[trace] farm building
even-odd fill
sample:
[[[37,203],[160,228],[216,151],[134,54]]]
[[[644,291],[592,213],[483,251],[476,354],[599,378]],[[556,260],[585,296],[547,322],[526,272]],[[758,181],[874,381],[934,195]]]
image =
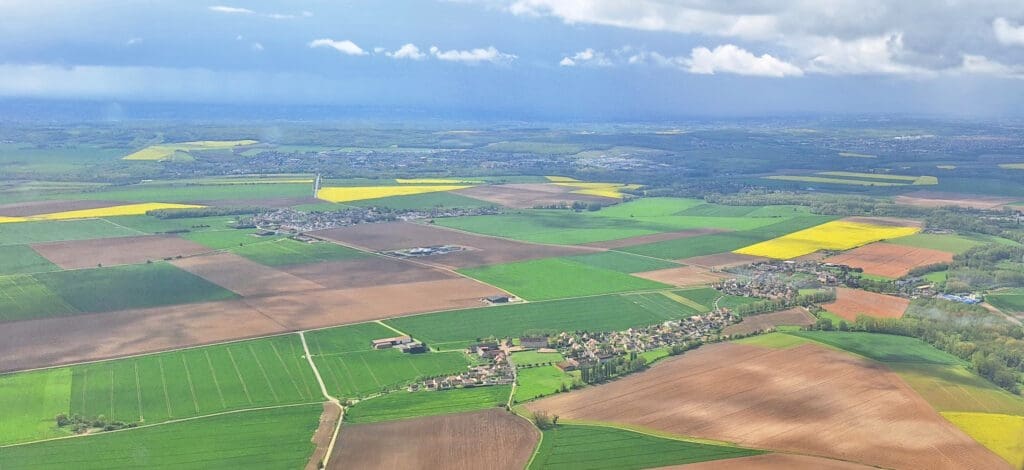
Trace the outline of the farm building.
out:
[[[406,334],[402,336],[372,340],[371,345],[374,349],[387,349],[396,346],[406,344],[412,342],[412,338]]]
[[[508,296],[500,295],[494,295],[492,296],[487,296],[484,300],[492,304],[501,304],[508,303],[510,300]]]
[[[520,346],[524,348],[530,349],[534,349],[547,348],[549,344],[548,336],[524,336],[520,338]]]
[[[394,347],[404,353],[414,354],[423,353],[427,351],[426,346],[422,343],[418,341],[411,341],[411,342],[400,344]]]

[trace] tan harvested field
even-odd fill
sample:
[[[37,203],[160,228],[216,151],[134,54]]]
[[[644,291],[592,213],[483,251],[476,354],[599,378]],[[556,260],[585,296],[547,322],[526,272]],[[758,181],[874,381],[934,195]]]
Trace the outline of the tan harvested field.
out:
[[[856,216],[852,217],[846,217],[841,220],[859,223],[890,227],[923,227],[923,222],[918,220],[890,217],[875,217]]]
[[[449,279],[346,289],[329,289],[268,297],[245,299],[245,303],[290,330],[316,328],[389,318],[412,314],[483,306],[481,299],[486,296],[505,294],[499,290],[470,279],[458,277]]]
[[[728,230],[713,228],[702,228],[700,229],[693,229],[639,236],[607,241],[587,243],[579,246],[588,246],[597,248],[614,249],[658,242],[725,232]]]
[[[463,413],[370,424],[343,425],[329,468],[334,469],[510,469],[521,470],[529,460],[540,438],[540,432],[526,420],[503,410],[492,410]]]
[[[95,314],[86,314],[57,318],[49,318],[6,323],[0,330],[0,372],[110,358],[159,351],[285,332],[286,328],[239,300],[181,305]]]
[[[142,263],[181,256],[189,256],[211,251],[207,247],[175,236],[165,235],[109,238],[37,244],[30,246],[37,252],[48,260],[64,269],[94,268],[101,264],[106,266]]]
[[[0,216],[15,217],[20,217],[69,211],[91,209],[121,205],[126,204],[122,202],[100,201],[84,200],[53,200],[49,201],[37,201],[6,204],[0,205]]]
[[[953,259],[953,254],[937,250],[905,246],[880,242],[860,247],[827,259],[827,262],[862,268],[865,273],[893,278],[904,277],[912,268],[940,263],[950,263]]]
[[[836,301],[822,305],[826,310],[839,316],[849,321],[854,321],[859,313],[878,318],[901,318],[911,302],[907,299],[855,289],[845,288],[836,288]]]
[[[635,273],[632,275],[634,276],[679,287],[683,287],[713,283],[725,278],[726,276],[712,272],[706,268],[695,266],[684,266],[676,268],[670,268],[652,271]]]
[[[316,447],[307,464],[304,470],[319,470],[321,463],[327,455],[331,440],[338,421],[342,416],[342,409],[339,405],[329,402],[325,402],[318,426],[311,439]]]
[[[450,268],[464,268],[541,258],[590,253],[600,250],[592,248],[547,245],[527,243],[473,234],[440,227],[404,222],[365,224],[313,232],[312,235],[370,251],[385,251],[444,244],[459,245],[470,249],[442,255],[416,258],[419,262]]]
[[[579,202],[588,203],[594,202],[605,205],[619,202],[618,199],[571,193],[575,188],[550,184],[537,184],[527,183],[525,184],[481,185],[453,191],[453,193],[513,208],[532,208],[539,205],[544,206],[565,203]]]
[[[723,334],[730,335],[746,335],[778,326],[801,326],[814,324],[816,319],[805,309],[801,307],[797,307],[789,309],[771,313],[747,316],[743,318],[742,322],[728,326],[723,330]]]
[[[723,253],[700,256],[683,259],[677,261],[688,265],[692,265],[715,269],[719,269],[736,266],[739,266],[767,260],[767,258],[736,253],[727,252]]]
[[[298,277],[306,279],[331,289],[339,289],[376,286],[386,284],[392,284],[449,279],[456,276],[448,272],[410,262],[379,256],[358,259],[324,262],[279,268],[284,271]]]
[[[944,469],[1009,469],[1009,465],[944,419],[894,373],[877,363],[812,344],[785,349],[770,349],[731,343],[718,343],[666,360],[647,371],[605,384],[551,397],[526,405],[530,410],[544,410],[565,420],[586,420],[633,425],[668,433],[732,442],[745,446],[806,454],[890,468],[931,470]]]
[[[326,287],[317,283],[252,261],[231,253],[218,253],[216,254],[181,259],[172,261],[175,266],[199,276],[213,283],[246,297],[269,296],[324,289]]]
[[[1003,206],[1019,200],[1015,198],[981,195],[928,191],[917,191],[895,197],[895,203],[923,207],[941,207],[950,206],[981,209],[999,209]]]
[[[770,470],[867,470],[876,468],[855,463],[830,459],[800,455],[774,453],[748,457],[720,460],[675,466],[660,467],[660,470],[744,470],[750,469]]]

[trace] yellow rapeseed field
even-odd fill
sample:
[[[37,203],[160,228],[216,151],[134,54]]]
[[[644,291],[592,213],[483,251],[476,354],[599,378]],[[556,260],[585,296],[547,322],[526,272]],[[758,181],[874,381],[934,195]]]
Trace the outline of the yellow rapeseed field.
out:
[[[199,208],[204,206],[199,205],[160,203],[140,203],[98,208],[51,213],[20,217],[0,217],[0,223],[54,220],[63,220],[108,217],[112,216],[141,215],[151,210],[167,209]]]
[[[436,192],[449,191],[471,187],[467,185],[406,185],[402,186],[376,186],[354,187],[322,187],[316,195],[319,199],[331,202],[346,202],[380,198],[394,196],[402,196]]]
[[[236,140],[232,141],[196,141],[153,145],[123,157],[124,160],[134,160],[157,161],[165,160],[173,157],[176,152],[186,152],[190,150],[219,149],[229,148],[239,146],[255,144],[259,142],[255,140]]]
[[[473,180],[468,180],[444,178],[423,178],[403,179],[399,178],[394,180],[400,184],[433,184],[437,185],[454,184],[481,184],[483,181]]]
[[[589,195],[612,198],[620,199],[624,196],[621,191],[625,189],[636,189],[640,187],[639,185],[631,184],[607,183],[597,182],[554,182],[553,185],[579,188],[571,192],[577,194]]]
[[[877,241],[907,236],[919,232],[921,228],[913,227],[885,226],[866,223],[838,220],[830,222],[736,250],[733,253],[781,259],[791,259],[824,249],[833,250],[846,250]]]
[[[1024,417],[1000,414],[958,412],[943,412],[942,415],[974,439],[1019,469],[1024,467]]]
[[[558,176],[545,176],[551,182],[559,183],[578,182],[579,180],[570,177]]]

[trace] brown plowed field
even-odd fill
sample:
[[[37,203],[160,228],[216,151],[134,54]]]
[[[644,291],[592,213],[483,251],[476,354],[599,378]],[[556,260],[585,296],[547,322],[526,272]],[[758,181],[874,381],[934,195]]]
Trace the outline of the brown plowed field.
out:
[[[724,253],[700,256],[683,259],[676,261],[689,265],[693,265],[716,269],[744,265],[767,260],[768,258],[754,256],[728,252]]]
[[[454,414],[380,423],[343,425],[329,468],[334,469],[499,469],[520,470],[524,468],[540,438],[540,432],[524,419],[502,410],[488,410],[477,412]]]
[[[966,208],[987,209],[998,209],[1007,204],[1015,202],[1019,198],[967,194],[926,191],[918,191],[895,197],[895,203],[900,204],[923,207],[938,207],[953,206]]]
[[[946,421],[892,372],[877,363],[812,344],[776,350],[731,343],[718,343],[669,359],[647,371],[605,384],[551,397],[526,405],[530,410],[543,410],[567,420],[586,420],[629,424],[680,435],[734,442],[740,445],[820,456],[891,468],[931,470],[944,469],[1008,469],[1008,464]]]
[[[544,206],[565,203],[570,204],[577,201],[585,203],[595,202],[604,205],[618,203],[618,199],[571,193],[575,188],[550,184],[506,184],[504,185],[482,185],[453,191],[453,193],[513,208],[531,208],[539,205]]]
[[[716,282],[726,277],[720,274],[714,273],[705,268],[694,266],[683,266],[676,268],[670,268],[646,272],[634,273],[633,276],[680,287],[684,287],[698,285],[702,285]]]
[[[172,349],[272,334],[287,331],[284,327],[239,300],[181,305],[95,314],[88,314],[5,323],[0,330],[0,372],[110,358]]]
[[[800,455],[774,453],[740,458],[720,460],[668,467],[662,467],[658,470],[746,470],[750,469],[765,470],[868,470],[876,468],[850,462]]]
[[[0,205],[0,216],[15,217],[20,217],[68,211],[90,209],[127,204],[123,202],[100,201],[86,200],[56,200],[54,201],[38,201],[7,204]]]
[[[213,255],[192,257],[173,261],[174,265],[245,297],[266,296],[325,289],[320,284],[252,261],[231,253],[218,253]]]
[[[94,239],[38,244],[32,245],[33,249],[52,262],[64,269],[94,268],[101,264],[106,266],[142,263],[180,256],[188,256],[211,251],[207,247],[178,237],[165,235]]]
[[[313,435],[312,440],[316,447],[304,470],[319,470],[323,461],[327,454],[330,442],[337,424],[338,420],[342,418],[342,411],[341,406],[331,402],[325,402],[323,405],[323,411],[320,417],[319,425]]]
[[[869,244],[827,259],[827,262],[862,268],[866,273],[893,278],[898,278],[904,276],[915,267],[952,262],[953,254],[937,250],[882,243]]]
[[[483,306],[481,299],[487,296],[505,294],[499,290],[470,279],[458,277],[449,279],[346,289],[334,289],[258,298],[244,299],[245,303],[290,329],[316,328],[389,318],[411,314]]]
[[[348,260],[323,262],[280,268],[284,271],[298,277],[309,280],[328,288],[339,289],[376,286],[386,284],[394,284],[449,279],[456,276],[442,270],[395,259],[374,256],[370,257]]]
[[[897,318],[902,317],[910,303],[908,299],[865,291],[857,289],[836,288],[837,298],[835,302],[821,305],[827,310],[849,321],[854,321],[859,313],[874,317],[883,318]]]
[[[597,248],[614,249],[658,242],[725,232],[728,230],[713,228],[702,228],[700,229],[693,229],[639,236],[607,241],[595,242],[579,245],[582,246],[588,246]]]
[[[723,329],[723,334],[730,335],[747,335],[755,332],[762,331],[779,326],[801,326],[814,324],[816,319],[805,309],[801,307],[797,307],[777,312],[748,316],[743,318],[742,322],[736,324],[730,325]]]
[[[449,244],[472,248],[467,250],[441,255],[416,258],[420,262],[450,268],[464,268],[541,258],[593,253],[597,249],[525,243],[493,237],[472,234],[440,227],[404,222],[365,224],[313,232],[315,236],[339,242],[343,244],[371,251],[385,251],[427,246]]]

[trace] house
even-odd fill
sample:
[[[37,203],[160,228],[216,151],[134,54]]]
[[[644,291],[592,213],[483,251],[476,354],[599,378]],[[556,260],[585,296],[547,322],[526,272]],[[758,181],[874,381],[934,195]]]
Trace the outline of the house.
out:
[[[557,363],[556,366],[557,367],[565,372],[570,372],[579,369],[579,363],[575,360],[570,358],[563,361]]]
[[[543,336],[526,336],[520,337],[520,347],[532,349],[547,348],[549,344],[549,339],[547,335]]]
[[[371,345],[374,350],[387,349],[395,346],[412,342],[412,338],[406,334],[402,336],[372,340]]]
[[[483,298],[486,302],[493,304],[504,304],[509,302],[510,300],[509,296],[499,295],[494,295]]]
[[[417,354],[426,352],[427,350],[426,346],[422,343],[418,341],[411,341],[411,342],[400,344],[394,347],[404,353]]]

